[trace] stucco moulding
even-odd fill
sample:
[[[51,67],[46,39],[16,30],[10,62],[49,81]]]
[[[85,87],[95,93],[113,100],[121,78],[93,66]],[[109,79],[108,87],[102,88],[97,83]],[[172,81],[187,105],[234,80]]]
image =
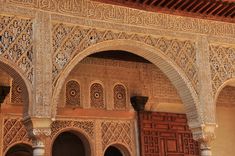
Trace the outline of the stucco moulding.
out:
[[[6,3],[19,6],[34,8],[47,11],[68,15],[85,18],[99,20],[109,22],[125,24],[142,26],[157,29],[166,29],[176,31],[189,32],[214,35],[235,37],[235,24],[222,22],[199,19],[187,17],[183,17],[172,15],[156,13],[148,12],[140,10],[125,7],[106,4],[89,0],[35,0],[27,1],[29,0],[5,0]]]

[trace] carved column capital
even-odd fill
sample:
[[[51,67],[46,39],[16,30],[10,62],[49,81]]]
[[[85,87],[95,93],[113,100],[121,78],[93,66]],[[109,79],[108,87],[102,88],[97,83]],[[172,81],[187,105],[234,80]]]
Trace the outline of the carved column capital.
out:
[[[51,134],[51,126],[52,120],[49,118],[42,118],[28,117],[24,119],[23,118],[23,122],[28,132],[30,138],[32,138],[33,148],[33,156],[45,156],[45,142],[46,138],[50,136]]]
[[[131,98],[131,103],[133,107],[135,110],[136,111],[144,111],[145,107],[146,102],[147,104],[148,98],[149,97],[141,96],[134,96],[132,97]]]
[[[30,138],[31,137],[32,139],[36,139],[43,140],[44,137],[49,137],[51,134],[51,128],[50,126],[52,122],[51,119],[45,118],[27,118],[23,120],[23,122],[28,132]]]
[[[213,123],[214,124],[203,124],[199,127],[191,128],[191,132],[192,130],[194,140],[196,140],[200,142],[205,142],[209,143],[213,140],[215,139],[215,129],[217,126],[217,125]]]
[[[191,128],[193,135],[194,140],[198,141],[200,144],[201,156],[210,156],[212,155],[211,148],[211,143],[215,138],[215,129],[217,126],[217,125],[213,123],[214,124],[204,124],[199,127]]]
[[[41,137],[39,136],[43,137],[43,136],[47,137],[51,135],[51,128],[45,127],[41,128],[33,128],[31,131],[32,135],[34,136],[38,136]]]

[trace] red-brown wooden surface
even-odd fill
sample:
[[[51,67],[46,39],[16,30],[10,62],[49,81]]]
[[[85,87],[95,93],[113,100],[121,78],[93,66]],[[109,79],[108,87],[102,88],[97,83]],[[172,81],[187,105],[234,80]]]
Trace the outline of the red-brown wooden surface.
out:
[[[197,142],[193,140],[191,131],[189,129],[187,122],[186,115],[182,114],[165,113],[153,112],[140,112],[139,115],[140,137],[141,156],[199,156],[199,146]]]

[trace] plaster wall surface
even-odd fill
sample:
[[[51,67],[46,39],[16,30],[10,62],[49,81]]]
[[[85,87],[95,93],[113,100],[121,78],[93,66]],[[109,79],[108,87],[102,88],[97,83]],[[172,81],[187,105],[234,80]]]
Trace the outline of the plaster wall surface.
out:
[[[235,107],[232,108],[228,107],[217,107],[217,121],[219,126],[216,130],[215,135],[216,133],[216,138],[212,143],[212,150],[213,156],[233,156],[235,152],[234,146],[235,138],[235,132],[234,134],[235,129],[235,125],[233,124],[235,116]]]
[[[90,85],[94,82],[99,82],[103,84],[105,92],[105,102],[107,106],[107,109],[112,110],[113,106],[113,93],[112,95],[114,85],[118,83],[122,84],[126,87],[127,91],[127,99],[128,109],[132,109],[130,102],[130,97],[135,95],[148,96],[149,99],[146,105],[146,110],[168,112],[180,113],[184,113],[183,105],[179,96],[176,90],[169,80],[161,71],[161,70],[154,65],[150,63],[145,63],[126,61],[114,60],[98,58],[94,58],[88,57],[81,61],[70,74],[66,81],[67,82],[70,80],[76,80],[80,83],[81,87],[81,97],[83,107],[89,107],[89,92],[88,92]],[[61,100],[60,107],[64,107],[65,101],[65,84],[61,94]]]
[[[221,92],[218,98],[217,103],[217,107],[216,111],[218,128],[216,130],[215,135],[216,133],[216,138],[212,143],[212,148],[213,156],[233,156],[235,152],[234,146],[235,138],[235,132],[234,134],[235,128],[234,122],[235,116],[235,98],[234,100],[235,94],[235,87],[226,86]]]

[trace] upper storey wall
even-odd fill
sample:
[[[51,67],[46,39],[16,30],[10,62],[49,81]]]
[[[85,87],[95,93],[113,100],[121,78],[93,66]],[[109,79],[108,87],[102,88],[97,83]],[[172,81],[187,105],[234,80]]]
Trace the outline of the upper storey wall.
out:
[[[115,99],[113,96],[114,85],[120,84],[124,85],[126,90],[127,94],[126,100],[128,105],[127,110],[131,109],[130,97],[137,95],[141,95],[148,96],[149,98],[145,108],[151,111],[164,111],[171,112],[184,113],[182,102],[176,90],[167,77],[157,67],[152,64],[146,63],[133,62],[125,61],[113,60],[96,58],[88,57],[81,61],[73,70],[67,78],[65,83],[61,92],[60,106],[64,106],[66,103],[66,85],[69,81],[74,80],[80,83],[81,89],[80,94],[81,100],[80,100],[84,108],[90,108],[89,101],[89,88],[93,82],[97,82],[102,83],[104,90],[104,94],[105,104],[109,109],[113,107]]]
[[[9,11],[15,14],[25,14],[33,17],[35,13],[34,9],[43,11],[50,12],[52,16],[52,20],[56,20],[71,23],[81,24],[86,25],[105,28],[122,29],[121,25],[129,25],[123,29],[125,29],[128,31],[140,31],[144,33],[152,32],[151,29],[163,29],[178,32],[187,32],[191,34],[202,34],[223,36],[230,37],[235,37],[235,28],[234,24],[200,19],[170,15],[166,14],[154,13],[120,6],[116,6],[93,1],[91,0],[35,0],[31,1],[23,0],[1,0],[7,4],[5,5],[1,5],[1,9],[4,13]],[[147,31],[143,28],[147,28],[150,30]],[[22,7],[27,8],[22,10]],[[69,18],[64,16],[71,16]],[[132,30],[128,28],[133,27]],[[105,22],[105,27],[104,26],[103,22]]]
[[[30,82],[35,90],[35,101],[39,104],[35,104],[35,112],[40,113],[48,110],[48,116],[50,116],[50,109],[44,108],[46,106],[50,107],[52,93],[51,88],[53,88],[52,82],[56,84],[59,77],[63,76],[64,69],[69,66],[76,56],[85,50],[93,47],[107,41],[113,44],[120,41],[137,44],[142,47],[145,47],[159,56],[166,59],[171,66],[177,68],[177,73],[184,73],[179,76],[184,75],[183,81],[188,85],[194,96],[188,103],[202,104],[203,107],[207,105],[205,102],[210,100],[197,97],[209,97],[212,95],[216,95],[220,87],[228,80],[235,77],[234,51],[235,35],[235,24],[184,17],[143,11],[135,9],[101,3],[88,0],[1,0],[0,11],[1,17],[13,18],[19,23],[22,21],[28,21],[27,29],[20,29],[23,31],[12,29],[13,21],[6,25],[6,21],[1,18],[1,24],[5,28],[0,30],[0,34],[11,42],[3,45],[5,49],[4,53],[8,55],[13,54],[21,57],[15,57],[16,59],[9,57],[4,58],[0,48],[0,56],[21,69],[21,71]],[[20,45],[19,40],[26,44],[24,47],[13,48],[15,44]],[[3,36],[8,30],[12,31],[9,35]],[[225,57],[221,55],[221,48]],[[23,50],[19,54],[17,50]],[[146,57],[150,55],[145,52]],[[48,89],[49,93],[43,91]],[[179,87],[178,90],[185,90]],[[189,97],[185,95],[185,100]],[[206,110],[211,110],[211,106]],[[204,91],[208,96],[201,92]],[[194,107],[190,108],[195,111]],[[21,32],[17,35],[17,31]],[[173,75],[169,71],[169,75]],[[179,83],[175,80],[175,84]],[[95,51],[98,49],[91,49]],[[223,66],[228,64],[230,66]],[[205,88],[212,88],[206,90]]]

